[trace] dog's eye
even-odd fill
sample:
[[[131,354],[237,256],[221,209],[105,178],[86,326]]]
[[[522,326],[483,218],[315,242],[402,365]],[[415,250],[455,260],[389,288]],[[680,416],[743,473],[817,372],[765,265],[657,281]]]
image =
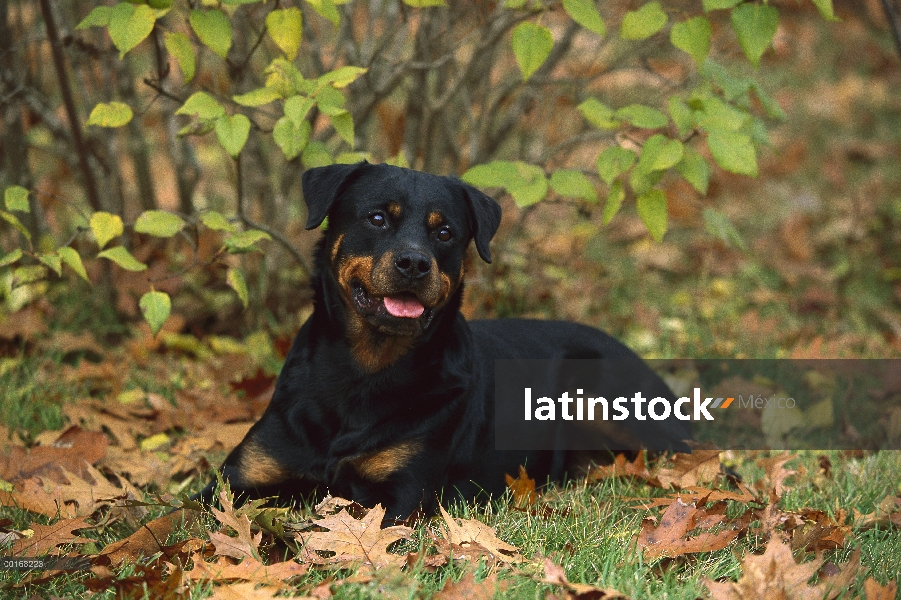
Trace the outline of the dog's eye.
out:
[[[373,225],[377,227],[384,227],[387,223],[386,219],[384,215],[380,213],[374,213],[368,217],[369,222]]]
[[[449,241],[453,236],[449,228],[443,226],[438,232],[437,236],[440,241],[445,242]]]

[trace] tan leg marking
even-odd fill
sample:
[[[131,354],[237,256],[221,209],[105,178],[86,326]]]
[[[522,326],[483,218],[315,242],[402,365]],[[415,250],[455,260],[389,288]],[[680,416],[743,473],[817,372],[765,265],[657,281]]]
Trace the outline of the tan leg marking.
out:
[[[409,440],[369,455],[358,457],[350,461],[353,466],[360,476],[371,481],[380,482],[387,480],[393,473],[407,465],[411,459],[422,451],[424,445],[418,440]]]
[[[251,440],[241,449],[241,456],[238,468],[245,486],[266,486],[280,483],[295,476],[262,448],[256,441]]]

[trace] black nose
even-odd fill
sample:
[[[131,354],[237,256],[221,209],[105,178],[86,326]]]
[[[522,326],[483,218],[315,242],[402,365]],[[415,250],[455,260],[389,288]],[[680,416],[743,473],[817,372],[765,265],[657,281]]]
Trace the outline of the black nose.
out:
[[[399,252],[395,256],[395,266],[399,273],[403,276],[410,279],[417,279],[423,277],[429,273],[431,269],[431,262],[427,256],[421,252],[413,250]]]

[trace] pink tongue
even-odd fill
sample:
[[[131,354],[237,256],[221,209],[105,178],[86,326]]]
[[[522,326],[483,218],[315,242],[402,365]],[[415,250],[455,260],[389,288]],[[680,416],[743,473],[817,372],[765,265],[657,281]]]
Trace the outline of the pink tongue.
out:
[[[406,296],[402,297],[391,297],[385,296],[384,301],[385,307],[390,315],[400,318],[417,318],[424,312],[424,308],[420,302],[415,298]]]

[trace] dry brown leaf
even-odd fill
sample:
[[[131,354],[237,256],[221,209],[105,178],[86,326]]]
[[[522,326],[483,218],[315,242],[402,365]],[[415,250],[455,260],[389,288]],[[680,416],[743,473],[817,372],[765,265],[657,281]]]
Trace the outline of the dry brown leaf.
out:
[[[180,526],[189,527],[197,518],[197,511],[183,509],[160,517],[142,526],[130,536],[122,540],[110,544],[103,549],[100,554],[109,557],[112,565],[117,566],[124,561],[135,562],[141,557],[151,555],[164,549],[169,534]]]
[[[669,495],[662,497],[650,499],[642,498],[635,498],[636,502],[634,508],[648,509],[663,506],[669,506],[675,498],[682,498],[683,502],[697,502],[702,499],[706,499],[706,502],[718,502],[727,500],[747,503],[757,499],[747,486],[738,482],[739,493],[726,490],[711,489],[698,486],[691,486]]]
[[[881,585],[872,578],[867,578],[864,583],[864,588],[866,600],[895,600],[898,588],[897,582],[892,581],[888,582],[885,586]]]
[[[306,574],[309,566],[292,561],[288,561],[267,565],[253,558],[246,558],[238,564],[234,564],[230,559],[221,557],[214,563],[204,562],[202,554],[196,553],[192,555],[193,569],[189,571],[184,571],[184,576],[192,580],[231,581],[241,580],[269,585],[278,586],[285,580],[298,576]]]
[[[600,465],[592,467],[586,477],[589,482],[594,482],[609,478],[626,477],[632,477],[646,481],[651,477],[646,465],[644,453],[639,451],[633,461],[629,461],[624,454],[618,454],[615,458],[613,463],[609,465]]]
[[[545,557],[544,562],[545,576],[542,582],[563,587],[567,592],[567,596],[568,600],[605,600],[628,599],[627,596],[613,589],[607,589],[585,584],[572,583],[568,581],[563,567],[555,564],[552,559]]]
[[[210,508],[214,515],[220,523],[231,528],[238,534],[236,538],[220,532],[210,532],[210,540],[216,547],[217,554],[239,559],[248,558],[259,559],[258,548],[262,538],[262,532],[258,532],[255,537],[251,532],[251,523],[246,514],[236,512],[232,502],[225,490],[219,492],[219,501],[224,510],[219,510],[214,507]]]
[[[505,474],[507,487],[511,490],[513,498],[513,506],[524,508],[538,503],[538,495],[536,491],[536,483],[534,479],[529,478],[526,469],[520,465],[518,478],[514,478],[508,474]]]
[[[696,449],[691,454],[675,453],[671,458],[672,466],[658,469],[654,474],[652,481],[656,480],[660,486],[666,488],[672,486],[678,488],[686,488],[704,485],[712,482],[720,475],[720,457],[721,451],[717,450]]]
[[[449,555],[453,558],[476,558],[486,553],[499,562],[511,563],[520,562],[524,559],[518,552],[517,548],[501,540],[497,537],[495,529],[477,520],[471,519],[460,519],[458,523],[444,508],[439,506],[445,524],[444,539],[444,544],[437,544],[439,552]]]
[[[181,570],[177,568],[169,573],[167,578],[163,579],[163,570],[159,563],[151,565],[135,565],[133,575],[125,577],[112,574],[108,569],[95,567],[90,570],[95,573],[94,577],[86,579],[82,582],[89,590],[97,592],[114,592],[113,597],[125,599],[136,598],[151,598],[155,600],[180,600],[189,596],[189,590],[183,579]]]
[[[812,509],[802,509],[798,514],[789,516],[785,523],[785,529],[791,536],[790,544],[793,550],[803,549],[809,552],[817,552],[821,550],[833,550],[843,547],[845,538],[851,531],[851,526],[844,524],[847,514],[840,510],[835,520],[823,511]]]
[[[13,556],[34,557],[45,554],[50,548],[69,543],[87,543],[93,540],[80,537],[73,533],[75,530],[93,528],[94,526],[86,522],[84,517],[61,520],[51,525],[47,526],[36,523],[31,523],[31,528],[34,532],[33,536],[20,539],[13,543],[10,552]]]
[[[301,554],[302,560],[316,564],[337,564],[349,566],[353,564],[369,565],[376,568],[388,566],[400,566],[406,562],[406,556],[393,554],[387,551],[387,547],[401,539],[409,539],[412,532],[411,528],[403,526],[393,526],[381,530],[381,525],[386,510],[379,504],[361,519],[354,519],[345,508],[336,514],[313,520],[313,524],[329,530],[297,534],[304,544]]]
[[[736,539],[742,528],[731,527],[724,528],[715,533],[703,531],[697,531],[694,535],[690,535],[692,531],[728,525],[725,515],[725,503],[714,505],[712,509],[698,508],[692,503],[686,503],[677,497],[669,506],[661,517],[659,525],[655,525],[654,520],[648,519],[643,520],[637,541],[648,558],[657,558],[663,556],[675,556],[691,553],[715,551],[723,548]]]
[[[275,594],[279,591],[279,588],[263,587],[257,587],[257,584],[252,582],[246,582],[229,585],[218,586],[214,588],[214,592],[209,600],[267,600],[276,598]]]
[[[71,518],[76,516],[75,507],[59,503],[55,497],[45,491],[43,484],[38,477],[21,482],[17,482],[12,491],[0,491],[0,505],[19,508],[50,517]]]
[[[764,555],[747,554],[743,559],[743,573],[737,582],[719,582],[704,580],[714,600],[756,600],[763,598],[802,600],[832,600],[848,588],[856,576],[860,565],[860,555],[858,550],[853,553],[848,563],[839,568],[835,575],[821,578],[820,583],[814,586],[809,585],[808,581],[821,567],[824,559],[818,558],[801,564],[795,563],[790,546],[775,536],[769,540]]]
[[[61,468],[84,475],[84,463],[91,465],[97,462],[105,456],[108,439],[103,433],[83,430],[77,425],[64,430],[52,444],[37,446],[28,450],[14,446],[6,456],[0,456],[0,478],[10,482],[21,481],[32,477],[58,474]]]
[[[765,479],[754,484],[756,488],[766,491],[775,495],[776,498],[781,497],[785,490],[785,480],[789,477],[796,474],[796,471],[791,470],[784,468],[785,463],[796,457],[788,452],[784,452],[779,455],[767,458],[758,459],[757,463],[766,470],[766,475]]]
[[[480,582],[476,582],[474,575],[471,571],[467,571],[460,581],[454,582],[448,579],[440,590],[431,597],[437,600],[490,600],[506,589],[508,582],[498,582],[496,573],[491,574]]]
[[[856,529],[860,531],[872,529],[875,527],[901,527],[901,496],[894,496],[890,494],[884,498],[875,508],[873,512],[864,514],[856,510],[853,511]]]

